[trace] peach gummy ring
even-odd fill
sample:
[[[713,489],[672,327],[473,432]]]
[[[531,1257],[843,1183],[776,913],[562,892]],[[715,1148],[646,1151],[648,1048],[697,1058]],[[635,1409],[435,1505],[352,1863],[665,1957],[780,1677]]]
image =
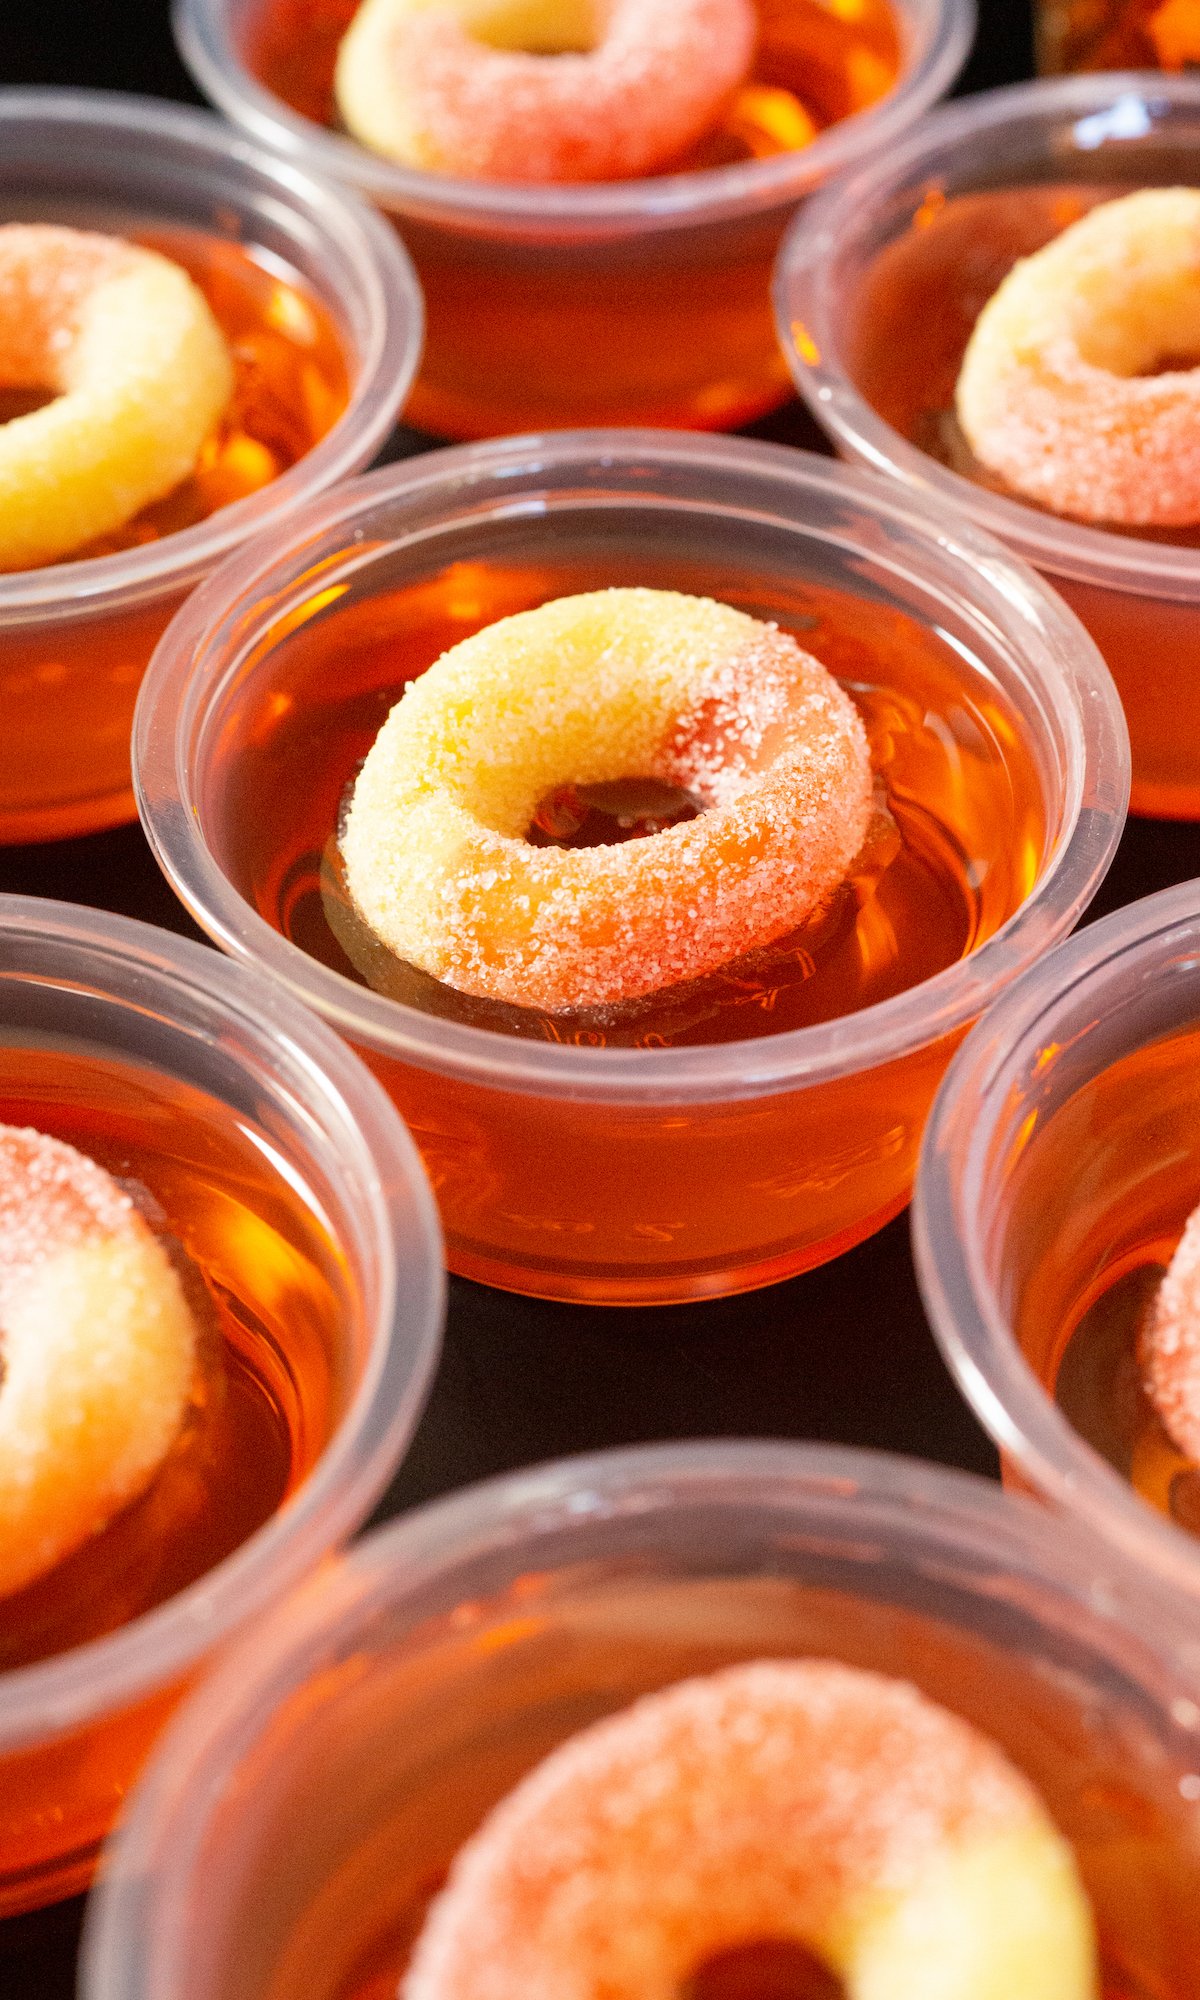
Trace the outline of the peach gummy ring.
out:
[[[341,844],[350,894],[365,922],[394,953],[462,991],[555,1012],[627,1000],[710,971],[793,930],[843,880],[865,837],[873,797],[868,745],[859,713],[826,670],[780,630],[711,600],[646,589],[616,589],[560,599],[498,622],[456,645],[411,685],[380,731],[355,785]],[[531,846],[524,837],[540,804],[559,784],[585,785],[648,776],[688,790],[707,807],[698,818],[627,843],[573,850]]]
[[[754,0],[365,0],[341,45],[334,84],[343,123],[364,144],[411,167],[462,177],[523,182],[601,181],[641,176],[669,162],[709,130],[752,63],[757,27]]]
[[[904,1683],[823,1660],[756,1662],[674,1685],[567,1740],[502,1801],[457,1858],[417,1944],[401,2000],[683,2000],[691,1974],[711,1956],[754,1942],[785,1939],[813,1950],[843,1979],[850,2000],[1092,2000],[1097,1991],[1092,1921],[1071,1853],[1029,1784],[990,1741]]]
[[[1189,1218],[1141,1331],[1138,1355],[1144,1387],[1174,1445],[1188,1458],[1200,1465],[1200,1207]]]
[[[177,1273],[129,1198],[102,1168],[67,1144],[29,1129],[0,1125],[0,1597],[25,1587],[84,1544],[147,1486],[181,1428],[191,1389],[196,1357],[196,1332]]]
[[[965,355],[956,391],[959,422],[977,458],[1019,493],[1060,515],[1130,525],[1181,525],[1200,521],[1200,372],[1190,361],[1200,355],[1200,190],[1148,189],[1096,207],[1033,256],[1018,262],[984,308]]]
[[[202,294],[179,266],[158,254],[111,237],[48,225],[11,224],[0,227],[0,388],[54,392],[54,400],[0,427],[0,569],[18,569],[61,559],[133,518],[144,506],[166,494],[191,472],[206,438],[233,395],[233,371],[225,341]]]

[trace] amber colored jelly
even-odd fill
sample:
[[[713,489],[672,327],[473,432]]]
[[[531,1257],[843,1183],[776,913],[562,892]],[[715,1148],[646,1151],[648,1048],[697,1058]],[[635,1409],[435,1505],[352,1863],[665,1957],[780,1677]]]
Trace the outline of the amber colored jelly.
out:
[[[282,2000],[392,2000],[427,1909],[454,1854],[490,1809],[531,1767],[572,1733],[653,1689],[745,1659],[813,1654],[908,1677],[998,1741],[1028,1772],[1073,1845],[1097,1916],[1103,1967],[1102,2000],[1192,2000],[1200,1977],[1200,1929],[1195,1916],[1192,1814],[1168,1773],[1147,1762],[1134,1715],[1126,1729],[1099,1725],[1074,1681],[915,1610],[779,1580],[607,1582],[541,1609],[537,1576],[515,1590],[507,1625],[500,1604],[482,1631],[465,1620],[431,1631],[415,1656],[375,1664],[359,1695],[327,1687],[324,1696],[340,1701],[340,1743],[297,1744],[296,1808],[302,1817],[305,1788],[360,1801],[358,1823],[348,1811],[327,1837],[314,1825],[286,1883],[268,1877],[243,1885],[243,1923],[258,1911],[269,1946],[270,1980],[253,1973],[246,1991]],[[760,1949],[696,1968],[686,2000],[840,2000],[842,1985],[813,1963],[764,1939]]]
[[[101,557],[143,545],[197,524],[220,508],[267,485],[303,457],[340,417],[350,396],[345,352],[327,310],[294,271],[249,246],[189,229],[130,228],[131,237],[182,264],[204,293],[231,346],[236,383],[232,404],[205,445],[193,475],[122,528],[76,552],[79,558]],[[0,842],[53,838],[133,817],[127,748],[137,690],[150,653],[185,595],[182,591],[74,623],[69,617],[10,624],[0,649]],[[17,406],[0,404],[0,420],[18,414]]]
[[[501,1032],[589,1048],[747,1041],[841,1016],[927,979],[990,937],[1030,893],[1044,859],[1041,783],[1016,718],[982,676],[973,686],[947,643],[898,610],[818,584],[767,577],[606,543],[602,560],[457,562],[355,602],[352,586],[288,611],[269,647],[273,672],[246,686],[237,718],[215,751],[207,835],[224,870],[257,912],[312,956],[419,1009]],[[557,1016],[470,999],[356,939],[337,874],[336,833],[348,785],[403,685],[451,645],[505,614],[600,585],[637,584],[712,594],[786,627],[848,686],[868,722],[882,805],[859,866],[816,919],[783,941],[704,980],[604,1013]],[[761,1283],[834,1254],[904,1205],[908,1161],[948,1050],[939,1044],[897,1060],[885,1078],[853,1074],[818,1091],[684,1108],[555,1101],[553,1199],[547,1198],[545,1100],[513,1093],[500,1097],[361,1049],[403,1109],[437,1189],[455,1269],[510,1284],[568,1296],[679,1297],[735,1285],[718,1277],[721,1243],[769,1244],[800,1227],[803,1242],[753,1260],[734,1283]],[[851,1175],[861,1203],[852,1232],[837,1226]]]
[[[954,415],[954,392],[963,356],[979,313],[1015,263],[1043,246],[1099,202],[1132,191],[1112,181],[1106,153],[1098,157],[1097,171],[1107,178],[1005,188],[946,198],[933,186],[908,230],[879,256],[853,301],[848,368],[857,388],[884,419],[921,450],[971,481],[998,493],[1010,490],[975,459]],[[1200,679],[1200,626],[1191,603],[1101,586],[1054,572],[1048,578],[1091,631],[1118,685],[1128,721],[1133,755],[1132,809],[1167,816],[1200,816],[1200,710],[1180,693]],[[1200,527],[1137,530],[1105,523],[1104,532],[1200,549]],[[1038,513],[1036,504],[1010,492],[1009,496]]]
[[[306,1476],[328,1440],[345,1396],[339,1347],[345,1311],[340,1257],[317,1212],[279,1172],[230,1108],[165,1075],[59,1047],[0,1048],[0,1122],[51,1132],[91,1156],[125,1185],[179,1267],[202,1334],[199,1388],[181,1434],[147,1491],[84,1547],[25,1590],[0,1600],[0,1676],[111,1633],[204,1576],[259,1528]],[[0,1915],[80,1886],[138,1763],[178,1688],[94,1726],[0,1761]]]
[[[1158,68],[1179,71],[1200,63],[1200,7],[1195,0],[1034,0],[1039,67],[1044,73]]]
[[[1136,1354],[1139,1329],[1192,1210],[1200,1200],[1200,1031],[1190,1030],[1141,1047],[1087,1083],[1054,1113],[1031,1150],[1015,1194],[1012,1261],[1023,1272],[1014,1325],[1022,1350],[1074,1426],[1152,1505],[1200,1534],[1200,1471],[1172,1445],[1142,1387]],[[1071,1193],[1069,1202],[1051,1192],[1056,1182]]]
[[[785,400],[789,379],[769,324],[769,276],[785,218],[768,215],[759,226],[656,237],[653,255],[601,239],[572,248],[565,230],[551,246],[488,238],[406,217],[398,222],[421,279],[427,311],[427,349],[408,411],[411,420],[442,436],[471,437],[517,432],[547,424],[659,424],[703,428],[733,428]],[[702,169],[793,150],[821,130],[883,98],[899,77],[903,48],[890,0],[831,6],[824,0],[759,0],[760,37],[753,75],[732,102],[720,127],[664,173]],[[332,84],[337,47],[356,10],[355,0],[256,0],[243,33],[243,58],[262,84],[303,116],[323,126],[336,123]]]

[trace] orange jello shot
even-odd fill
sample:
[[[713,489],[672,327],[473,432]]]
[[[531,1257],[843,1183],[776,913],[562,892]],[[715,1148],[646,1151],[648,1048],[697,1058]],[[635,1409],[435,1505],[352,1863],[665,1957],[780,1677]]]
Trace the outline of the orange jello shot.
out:
[[[640,1700],[679,1701],[683,1682],[817,1676],[833,1688],[862,1671],[892,1678],[891,1704],[933,1703],[998,1749],[1056,1828],[1081,1879],[1099,1947],[1094,1975],[1063,1949],[1003,1978],[1003,1945],[992,1954],[985,1989],[998,2000],[1091,1993],[1101,2000],[1190,2000],[1200,1976],[1200,1838],[1195,1801],[1200,1722],[1184,1615],[1084,1531],[982,1481],[874,1453],[728,1442],[662,1447],[563,1462],[468,1490],[374,1534],[291,1599],[198,1692],[163,1745],[116,1838],[88,1921],[81,1988],[85,2000],[391,2000],[490,1990],[482,1981],[405,1983],[415,1940],[457,1854],[522,1780],[548,1793],[549,1757],[579,1757],[591,1731],[630,1723]],[[1012,1878],[966,1860],[958,1879],[982,1921],[964,1919],[962,1894],[930,1892],[901,1966],[882,1952],[870,1977],[836,1977],[847,1939],[798,1941],[789,1911],[713,1953],[687,1902],[697,1851],[767,1849],[717,1882],[712,1905],[759,1888],[782,1865],[799,1877],[821,1772],[815,1757],[777,1775],[810,1795],[772,1840],[756,1814],[773,1736],[753,1709],[740,1718],[746,1789],[713,1801],[703,1760],[682,1807],[684,1847],[656,1827],[655,1805],[672,1797],[667,1766],[643,1748],[619,1800],[607,1794],[575,1829],[570,1794],[560,1789],[558,1841],[517,1850],[520,1943],[541,1933],[545,1876],[559,1863],[558,1937],[582,1911],[606,1937],[596,1849],[619,1862],[631,1821],[651,1829],[650,1855],[630,1838],[619,1902],[655,1916],[658,1889],[686,1976],[678,1981],[539,1982],[537,1992],[684,1992],[698,2000],[828,2000],[847,1993],[929,1994],[945,1933],[1023,1929]],[[825,1812],[829,1875],[868,1869],[898,1836],[927,1857],[945,1780],[884,1726],[880,1778],[864,1807],[861,1845]],[[902,1860],[892,1878],[898,1893],[929,1875]],[[866,1729],[836,1748],[848,1760],[872,1742]],[[627,1943],[632,1926],[610,1917],[606,1936]],[[512,1964],[496,1939],[497,1993]],[[948,1978],[936,1984],[956,1996],[983,1990]],[[902,1800],[920,1792],[914,1825]],[[477,1935],[497,1936],[483,1911]]]
[[[101,1844],[164,1720],[218,1647],[357,1528],[386,1484],[414,1428],[437,1355],[443,1287],[437,1221],[417,1156],[385,1096],[338,1039],[259,978],[146,926],[39,900],[0,899],[0,1284],[5,1316],[0,1403],[0,1485],[6,1508],[0,1567],[0,1917],[86,1887]]]
[[[412,421],[439,435],[466,438],[577,424],[658,424],[707,429],[736,427],[785,400],[789,381],[770,327],[769,268],[795,204],[834,174],[880,151],[949,86],[967,52],[973,21],[972,0],[858,0],[850,7],[819,0],[747,0],[758,34],[750,65],[697,138],[641,176],[583,181],[530,180],[532,151],[545,137],[541,104],[530,108],[528,144],[516,143],[513,179],[402,163],[349,136],[333,94],[339,48],[356,15],[356,0],[188,0],[176,11],[181,50],[203,91],[242,128],[295,162],[345,182],[376,203],[399,229],[418,269],[430,317],[425,358],[409,410]],[[580,30],[588,10],[568,4],[531,9],[496,0],[468,10],[485,58],[536,46],[552,67],[557,46],[577,61],[614,9],[593,9],[593,29]],[[525,87],[503,73],[479,97],[487,115]],[[608,131],[616,113],[584,80],[579,93],[595,124]],[[707,27],[697,54],[674,59],[685,75],[710,61],[717,30]],[[380,56],[366,65],[372,78],[394,61],[384,36]],[[456,0],[432,11],[455,32]]]
[[[1171,817],[1200,817],[1200,720],[1194,696],[1200,661],[1200,521],[1151,526],[1098,519],[1085,485],[1077,512],[1027,498],[975,455],[960,424],[955,389],[979,317],[1015,264],[1056,241],[1101,205],[1146,189],[1193,188],[1200,176],[1196,131],[1200,86],[1194,78],[1087,75],[989,93],[937,113],[893,149],[884,164],[854,177],[804,213],[784,247],[776,278],[777,324],[798,385],[844,455],[933,492],[1039,569],[1079,615],[1103,652],[1122,696],[1132,741],[1134,811]],[[1186,272],[1173,337],[1095,366],[1115,395],[1169,395],[1181,410],[1200,385]],[[1116,328],[1136,325],[1137,255],[1125,248],[1092,323],[1096,357],[1102,357]],[[1059,300],[1050,298],[1044,316],[1059,332]],[[1189,426],[1180,455],[1191,461],[1193,428]],[[1160,287],[1149,313],[1167,310]],[[1167,482],[1151,468],[1149,493]],[[1053,465],[1057,451],[1043,438],[1044,458]],[[1112,294],[1128,288],[1128,312]],[[1069,355],[1074,390],[1081,371]]]
[[[1016,984],[954,1062],[932,1113],[918,1178],[914,1220],[922,1288],[936,1335],[967,1397],[1000,1446],[1011,1477],[1087,1520],[1185,1596],[1200,1590],[1200,1491],[1193,1359],[1199,1330],[1190,1298],[1195,1234],[1187,1225],[1200,1200],[1196,1051],[1200,1048],[1200,884],[1192,882],[1137,902],[1072,939]]]
[[[683,1300],[758,1286],[822,1262],[880,1226],[906,1202],[924,1112],[957,1039],[998,990],[1072,925],[1103,875],[1123,821],[1126,747],[1116,694],[1086,634],[1032,575],[918,500],[794,451],[652,433],[582,433],[456,449],[373,475],[300,514],[287,541],[264,537],[200,593],[163,640],[144,689],[134,738],[139,796],[149,840],[183,899],[224,948],[267,969],[351,1038],[403,1109],[437,1188],[453,1269],[521,1292],[611,1302]],[[777,627],[840,681],[865,730],[875,795],[862,846],[815,914],[767,946],[618,1004],[484,996],[383,947],[364,923],[347,878],[342,826],[358,770],[403,690],[449,648],[514,613],[610,588],[679,593]],[[705,825],[712,796],[646,786],[645,768],[609,773],[624,784],[570,792],[578,770],[547,771],[547,794],[509,852],[528,857],[636,836],[623,854]],[[524,734],[511,712],[497,711],[494,743],[473,770],[500,772]],[[546,715],[589,706],[567,681]],[[744,721],[716,700],[712,717],[737,740]],[[686,898],[663,915],[664,933],[688,928]]]
[[[31,90],[0,93],[0,224],[31,225],[54,267],[41,275],[69,300],[80,243],[62,231],[84,232],[82,257],[113,259],[152,250],[191,279],[227,356],[228,385],[190,466],[174,486],[104,531],[51,556],[15,548],[0,573],[0,841],[38,840],[85,832],[133,816],[127,744],[138,684],[154,644],[189,590],[252,531],[368,461],[386,436],[415,369],[422,334],[419,290],[397,241],[363,205],[271,160],[201,113],[117,96]],[[29,381],[28,356],[0,353],[0,419],[64,415],[69,398],[57,383]],[[43,510],[56,523],[77,497],[69,442],[51,465],[34,453],[23,476],[50,496]],[[132,385],[112,382],[108,364],[123,360],[119,328],[108,334],[108,363],[96,366],[97,328],[92,327],[86,385],[97,432],[112,424],[109,397]],[[182,349],[183,381],[148,389],[147,412],[190,394],[187,348]],[[98,460],[94,484],[104,491],[142,474],[134,451],[128,467]],[[5,463],[9,512],[23,516],[21,480]],[[93,445],[76,418],[77,454]],[[19,295],[5,309],[20,326]],[[56,348],[52,325],[42,345]]]

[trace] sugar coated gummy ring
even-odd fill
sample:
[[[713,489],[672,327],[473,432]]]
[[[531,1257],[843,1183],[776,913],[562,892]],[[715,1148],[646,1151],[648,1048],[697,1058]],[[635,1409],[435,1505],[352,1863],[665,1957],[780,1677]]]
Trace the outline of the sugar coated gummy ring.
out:
[[[46,225],[11,224],[0,227],[0,388],[53,392],[55,399],[0,426],[0,569],[19,569],[59,559],[118,527],[177,485],[192,469],[206,437],[233,394],[233,371],[225,341],[203,296],[181,268],[163,256],[112,237]]]
[[[1097,1991],[1092,1921],[1071,1854],[1030,1785],[989,1741],[903,1683],[823,1661],[757,1662],[675,1685],[568,1740],[502,1801],[459,1855],[418,1942],[401,2000],[669,2000],[681,2000],[700,1964],[739,1945],[768,1940],[804,1945],[842,1977],[851,2000],[1091,2000]]]
[[[977,458],[1021,494],[1060,514],[1129,525],[1180,525],[1200,522],[1200,370],[1191,364],[1200,356],[1200,190],[1150,189],[1097,207],[1035,254],[1017,264],[982,311],[965,356],[956,392],[959,422]]]
[[[28,1129],[0,1126],[0,1590],[0,1597],[24,1587],[85,1543],[148,1484],[180,1429],[192,1385],[196,1356],[196,1331],[175,1269],[125,1192],[99,1166],[67,1144]]]
[[[341,45],[334,84],[344,125],[363,143],[410,166],[462,177],[533,182],[595,181],[639,176],[665,164],[704,134],[751,67],[758,21],[752,0],[365,0]]]
[[[844,877],[865,838],[873,797],[867,738],[855,707],[824,668],[780,630],[711,600],[645,589],[617,589],[560,599],[498,622],[458,644],[408,687],[369,753],[354,790],[341,845],[350,895],[367,924],[396,955],[466,992],[556,1012],[630,999],[709,972],[795,928]],[[531,846],[524,837],[541,802],[560,784],[591,785],[645,776],[685,789],[706,808],[698,818],[625,843],[572,850]]]
[[[1190,1215],[1152,1306],[1143,1323],[1139,1339],[1139,1360],[1145,1388],[1176,1448],[1200,1465],[1200,1207]]]

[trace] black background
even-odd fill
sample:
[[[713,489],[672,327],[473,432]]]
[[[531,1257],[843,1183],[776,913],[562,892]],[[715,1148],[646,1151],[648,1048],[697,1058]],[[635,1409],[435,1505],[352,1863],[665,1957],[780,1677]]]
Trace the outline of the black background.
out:
[[[535,1302],[452,1280],[444,1356],[427,1413],[376,1518],[380,1519],[477,1478],[560,1454],[643,1440],[723,1435],[835,1440],[911,1453],[995,1475],[995,1454],[951,1385],[928,1332],[912,1273],[905,1217],[821,1271],[743,1298],[685,1307],[619,1311]],[[172,46],[163,0],[12,0],[0,8],[0,61],[4,81],[118,88],[199,102]],[[109,908],[199,936],[158,874],[138,828],[53,845],[0,850],[0,890],[52,896]],[[82,1906],[75,1902],[0,1925],[0,2000],[68,2000]],[[1200,828],[1133,821],[1092,915],[1200,873]],[[962,88],[982,88],[1028,76],[1031,66],[1028,0],[980,0],[980,33]],[[822,443],[798,404],[754,427],[757,435],[813,449]],[[401,432],[391,450],[400,455],[432,442]]]

